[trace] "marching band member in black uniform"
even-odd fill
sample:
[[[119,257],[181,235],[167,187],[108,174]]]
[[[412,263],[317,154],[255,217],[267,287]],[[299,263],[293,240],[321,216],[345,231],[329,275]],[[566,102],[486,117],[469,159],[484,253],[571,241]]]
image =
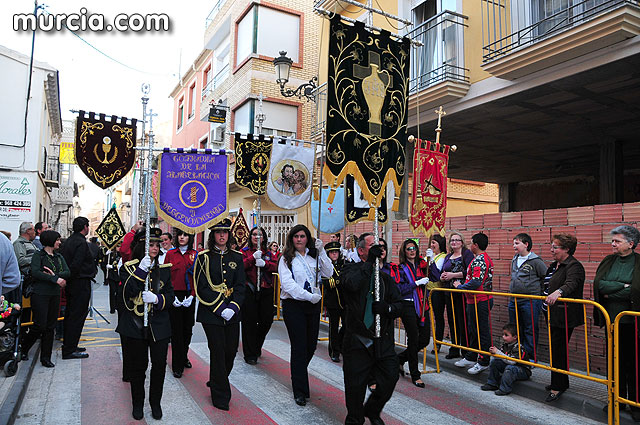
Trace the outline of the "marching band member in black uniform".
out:
[[[384,255],[380,245],[373,245],[375,240],[372,234],[366,234],[358,240],[357,251],[362,262],[345,264],[342,272],[341,283],[346,310],[345,333],[343,344],[343,366],[347,414],[345,424],[363,424],[366,415],[373,425],[385,424],[380,417],[381,411],[393,392],[398,379],[398,359],[395,351],[394,332],[394,319],[402,313],[402,297],[393,279],[386,273],[379,273],[380,293],[380,301],[374,301],[374,265],[376,256],[381,259]],[[372,380],[378,385],[365,403],[366,386]],[[380,314],[380,338],[375,338],[375,314]]]
[[[228,377],[232,369],[239,342],[240,307],[244,299],[246,282],[242,254],[237,251],[230,250],[228,246],[231,223],[231,219],[225,219],[211,228],[208,243],[208,249],[200,252],[194,265],[195,292],[199,302],[196,320],[202,324],[207,337],[210,354],[210,372],[208,385],[211,390],[211,397],[214,407],[223,410],[229,410],[231,391]]]
[[[116,313],[118,300],[117,299],[118,288],[120,281],[120,276],[118,270],[118,264],[121,258],[119,252],[120,244],[119,242],[113,251],[109,250],[105,252],[105,268],[106,272],[105,277],[105,282],[109,287],[109,299],[110,313],[112,314]]]
[[[329,355],[334,362],[339,362],[342,349],[342,343],[344,335],[344,325],[345,321],[344,310],[344,302],[342,298],[342,289],[340,285],[340,273],[344,264],[344,259],[341,252],[341,246],[339,242],[335,241],[328,243],[325,247],[328,256],[331,260],[333,264],[333,274],[331,278],[322,278],[323,286],[323,306],[326,308],[329,321],[329,338],[328,345]],[[342,326],[339,325],[342,321]]]
[[[145,228],[140,228],[136,235],[137,242],[132,253],[132,259],[121,267],[122,293],[125,308],[121,316],[116,330],[126,341],[127,356],[122,360],[131,364],[122,367],[129,371],[133,409],[132,414],[135,420],[142,420],[145,394],[144,381],[150,353],[151,363],[149,402],[152,410],[152,416],[156,419],[162,418],[161,400],[165,374],[168,345],[171,334],[171,326],[167,308],[175,297],[171,283],[170,264],[158,265],[158,258],[161,229],[150,228],[149,255],[145,257]],[[144,307],[148,312],[148,332],[143,326]],[[146,276],[149,275],[149,291],[144,290]]]

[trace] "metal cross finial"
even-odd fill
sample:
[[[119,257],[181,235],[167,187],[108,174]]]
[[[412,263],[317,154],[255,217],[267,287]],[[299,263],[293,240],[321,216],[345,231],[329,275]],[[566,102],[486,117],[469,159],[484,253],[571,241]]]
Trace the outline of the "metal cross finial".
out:
[[[263,101],[264,97],[261,91],[257,97],[257,98],[259,102],[258,107],[258,111],[255,118],[258,123],[258,134],[262,134],[262,125],[265,120],[266,120],[266,116],[263,112]]]
[[[440,134],[442,130],[441,125],[441,120],[443,115],[447,115],[443,108],[441,105],[436,111],[435,109],[435,113],[438,114],[438,124],[436,130],[435,128],[436,136],[436,143],[439,143],[440,138]]]
[[[153,129],[153,118],[154,116],[158,116],[158,114],[154,114],[153,111],[153,109],[150,109],[149,115],[148,113],[147,116],[149,119],[149,121],[150,133]]]

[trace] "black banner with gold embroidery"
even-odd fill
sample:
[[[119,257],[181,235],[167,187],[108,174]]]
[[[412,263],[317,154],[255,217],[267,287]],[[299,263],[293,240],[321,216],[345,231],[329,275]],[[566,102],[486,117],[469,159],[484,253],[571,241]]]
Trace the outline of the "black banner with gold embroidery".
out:
[[[267,178],[269,172],[271,151],[273,142],[272,138],[261,135],[248,134],[244,138],[240,133],[236,133],[234,138],[236,163],[235,174],[235,179],[236,183],[251,190],[255,195],[264,195],[266,191]]]
[[[105,216],[96,230],[96,233],[105,244],[108,249],[113,250],[116,245],[124,238],[126,231],[115,207],[113,207]]]
[[[235,238],[237,245],[237,250],[239,250],[247,245],[249,238],[249,234],[250,230],[244,217],[242,208],[240,208],[238,214],[235,219],[231,227],[230,233]]]
[[[358,184],[352,175],[347,175],[345,180],[346,192],[345,196],[346,200],[345,209],[345,219],[349,225],[363,221],[374,221],[375,210],[370,208],[368,201],[366,201]],[[378,220],[379,224],[385,224],[388,218],[386,196],[382,196],[378,211]]]
[[[124,177],[132,168],[135,158],[136,134],[136,119],[131,119],[128,125],[126,117],[122,117],[118,123],[118,116],[111,116],[111,120],[107,122],[105,114],[99,114],[97,119],[96,114],[92,112],[86,117],[85,112],[81,110],[77,119],[75,143],[75,155],[78,166],[89,178],[92,182],[104,189],[110,187]]]
[[[395,186],[394,210],[398,209],[400,191],[405,174],[405,153],[408,95],[410,42],[406,38],[399,42],[391,38],[390,33],[386,31],[376,34],[367,31],[362,23],[346,24],[337,13],[331,20],[329,41],[329,72],[327,96],[328,112],[326,123],[327,137],[327,155],[325,165],[325,178],[333,191],[342,182],[347,174],[353,175],[360,186],[365,200],[374,205],[380,205],[387,184],[390,180]],[[330,194],[328,202],[333,202]]]

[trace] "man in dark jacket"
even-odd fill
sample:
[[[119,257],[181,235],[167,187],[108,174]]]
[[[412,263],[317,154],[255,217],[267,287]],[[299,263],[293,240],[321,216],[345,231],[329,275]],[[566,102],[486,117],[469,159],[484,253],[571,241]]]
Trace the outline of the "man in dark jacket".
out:
[[[392,278],[384,273],[379,273],[380,291],[380,301],[374,301],[375,278],[374,274],[375,258],[382,258],[382,251],[378,245],[373,245],[376,239],[370,234],[366,234],[358,240],[357,250],[362,262],[345,264],[342,273],[341,283],[346,310],[345,332],[343,344],[345,395],[347,414],[344,424],[363,424],[366,415],[374,425],[383,424],[380,414],[384,406],[393,393],[398,377],[399,363],[395,352],[393,319],[400,316],[402,308],[402,298]],[[372,378],[378,385],[365,403],[366,386]],[[375,314],[380,314],[380,338],[375,338]]]
[[[73,234],[68,238],[63,247],[62,252],[71,272],[71,277],[67,280],[66,293],[67,302],[64,320],[64,343],[62,349],[62,359],[80,359],[88,357],[88,353],[84,352],[84,348],[79,348],[78,344],[87,314],[91,295],[91,282],[97,272],[97,267],[86,240],[86,236],[89,231],[89,220],[85,217],[76,217],[73,222]]]

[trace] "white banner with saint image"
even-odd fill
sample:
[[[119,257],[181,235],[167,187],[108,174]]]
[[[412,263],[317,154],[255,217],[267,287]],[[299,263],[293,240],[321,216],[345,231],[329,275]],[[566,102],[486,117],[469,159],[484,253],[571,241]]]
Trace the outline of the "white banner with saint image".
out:
[[[285,139],[274,139],[272,147],[270,168],[267,185],[267,194],[270,200],[277,206],[284,209],[298,209],[309,202],[312,186],[314,151],[313,147],[303,147],[301,143],[297,145],[293,141]]]

